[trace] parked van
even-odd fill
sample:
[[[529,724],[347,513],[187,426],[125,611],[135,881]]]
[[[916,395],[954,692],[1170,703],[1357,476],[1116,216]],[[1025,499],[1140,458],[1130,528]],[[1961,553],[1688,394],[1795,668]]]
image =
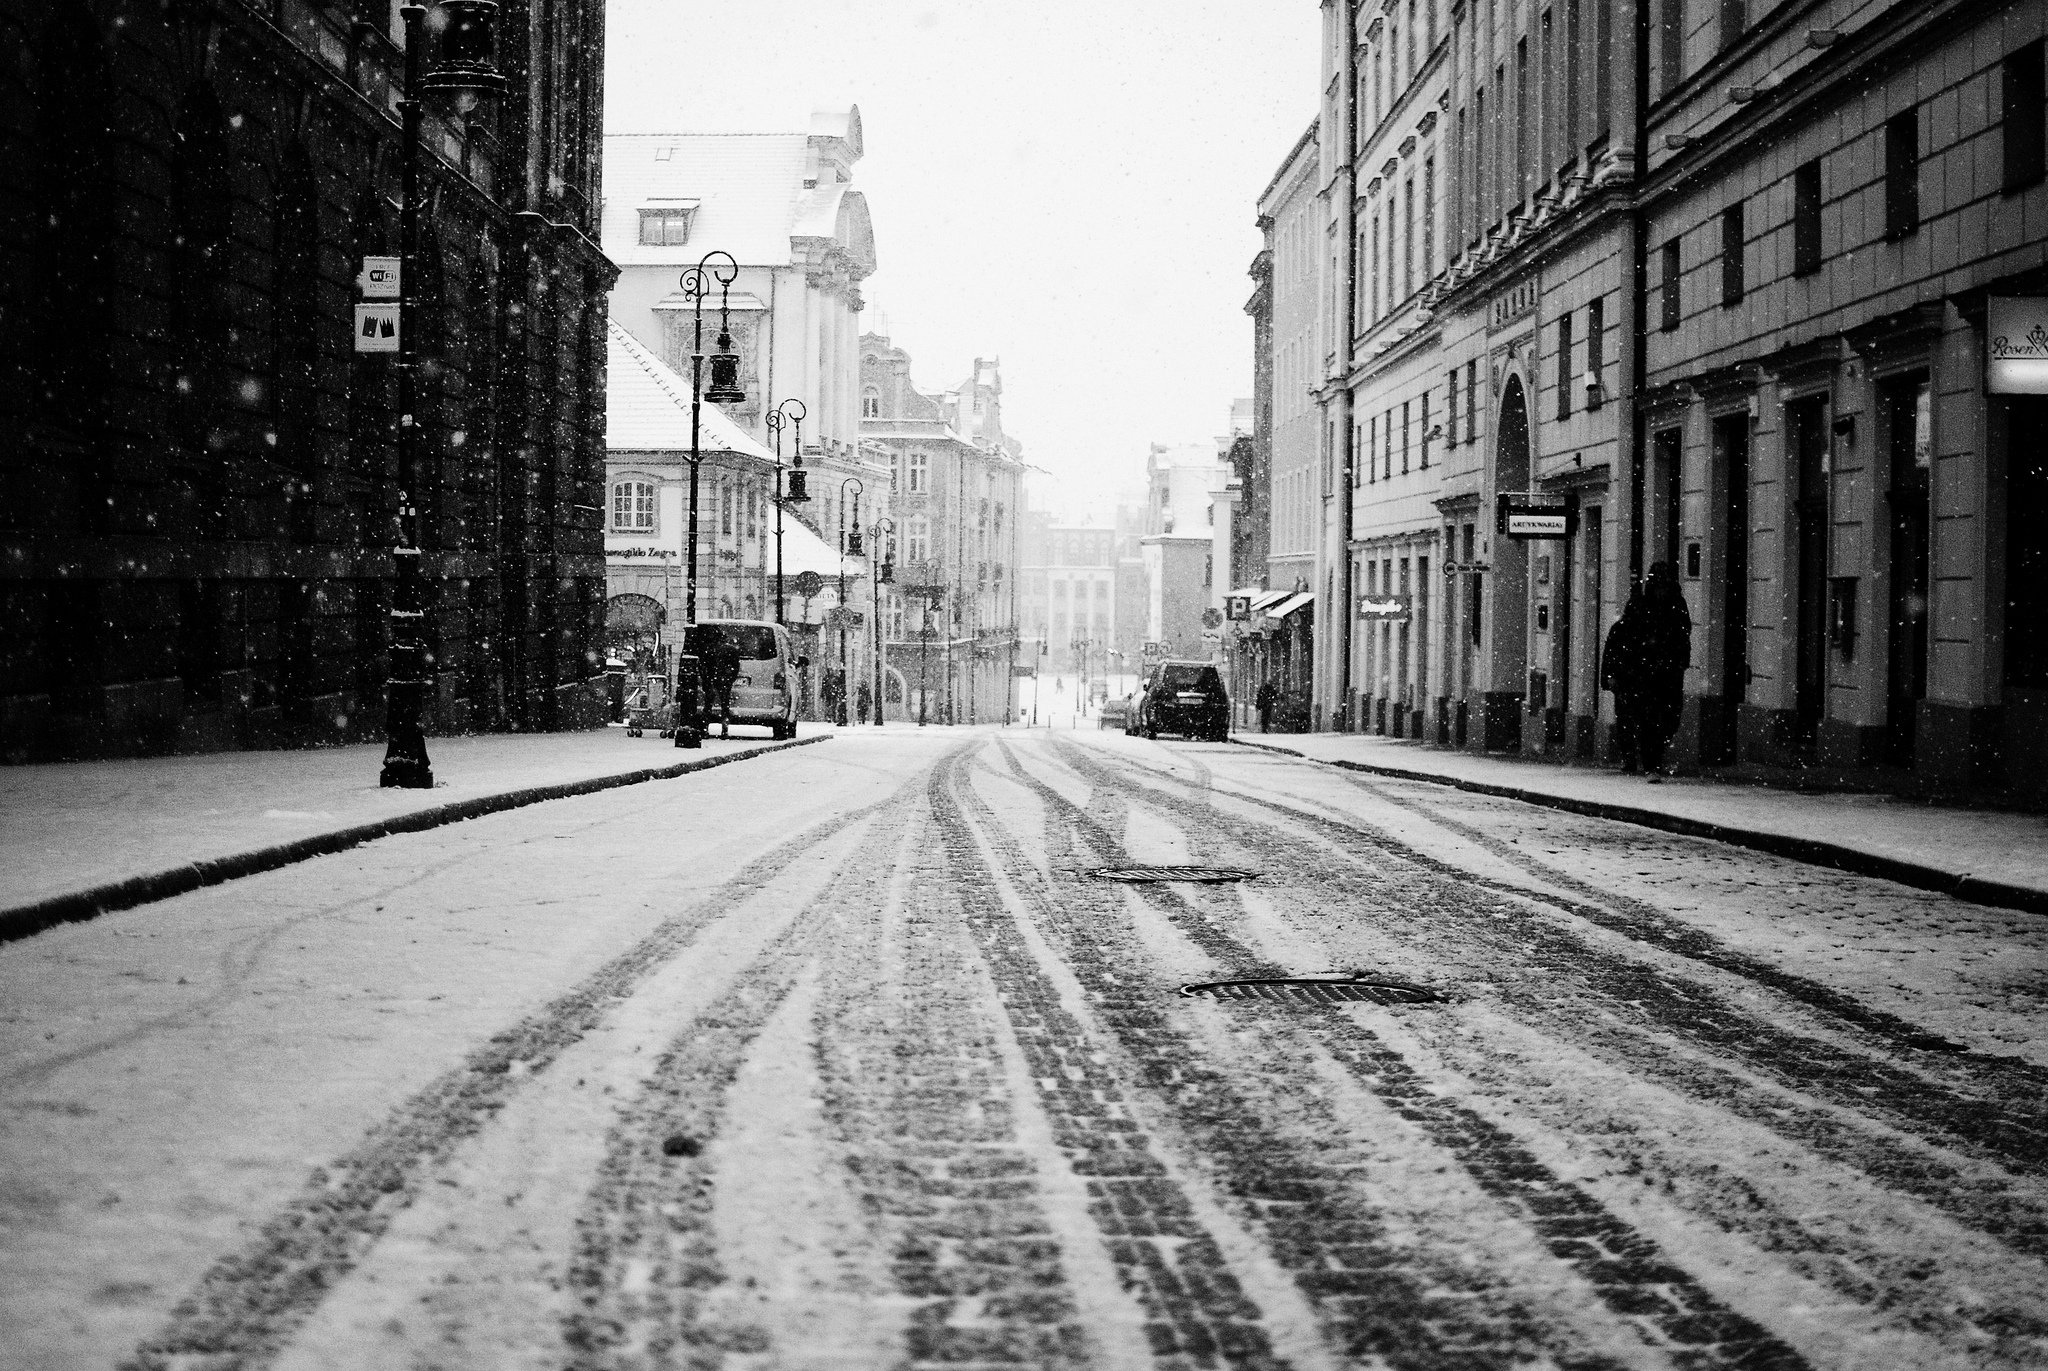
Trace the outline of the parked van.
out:
[[[796,674],[807,662],[793,655],[788,630],[772,622],[716,619],[701,621],[686,630],[683,652],[699,659],[704,680],[706,724],[724,720],[720,710],[720,669],[732,673],[730,717],[733,722],[767,727],[775,739],[794,737],[796,719]]]

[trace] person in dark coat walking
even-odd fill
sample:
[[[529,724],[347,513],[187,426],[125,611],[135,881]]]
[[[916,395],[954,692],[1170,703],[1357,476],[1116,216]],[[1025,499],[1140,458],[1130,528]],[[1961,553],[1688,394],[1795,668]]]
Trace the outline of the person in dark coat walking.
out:
[[[716,633],[701,653],[709,706],[718,709],[721,725],[721,737],[730,738],[731,696],[739,675],[740,660],[736,645],[732,643],[721,633]]]
[[[1270,679],[1261,682],[1256,692],[1255,698],[1261,733],[1270,733],[1272,716],[1278,693]]]
[[[1627,773],[1642,768],[1654,782],[1663,779],[1666,749],[1679,724],[1683,701],[1683,677],[1690,663],[1691,618],[1673,566],[1666,561],[1653,564],[1644,584],[1632,595],[1628,606],[1610,634],[1602,662],[1601,681],[1617,695],[1617,744]]]
[[[1623,612],[1611,628],[1602,651],[1599,675],[1599,686],[1612,692],[1615,698],[1615,719],[1614,747],[1621,760],[1624,774],[1636,774],[1640,771],[1641,753],[1640,743],[1641,703],[1638,691],[1639,670],[1638,654],[1645,590],[1639,584],[1632,592]]]

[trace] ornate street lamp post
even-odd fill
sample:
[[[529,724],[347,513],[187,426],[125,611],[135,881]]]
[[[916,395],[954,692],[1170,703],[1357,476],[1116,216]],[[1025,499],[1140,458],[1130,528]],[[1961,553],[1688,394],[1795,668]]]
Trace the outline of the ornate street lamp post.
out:
[[[715,250],[706,254],[698,265],[683,273],[680,279],[681,292],[694,306],[693,350],[691,357],[691,432],[686,599],[686,625],[695,626],[697,619],[699,508],[701,452],[700,442],[701,404],[706,398],[717,404],[737,404],[745,401],[745,393],[739,386],[739,359],[733,351],[729,325],[729,291],[738,274],[736,261],[726,252]],[[704,299],[715,282],[720,291],[720,328],[717,340],[717,352],[711,355],[711,384],[707,391],[703,384],[705,356],[702,345]],[[714,259],[723,259],[723,266],[713,266]]]
[[[919,580],[905,586],[906,594],[917,596],[923,603],[922,624],[919,631],[920,649],[920,683],[918,721],[919,728],[927,726],[929,687],[928,673],[929,645],[938,632],[931,623],[933,609],[945,598],[946,586],[938,579],[943,569],[939,558],[931,558],[917,564]]]
[[[443,0],[439,64],[423,74],[423,29],[428,9],[411,3],[399,9],[406,36],[403,96],[399,103],[402,145],[398,351],[395,366],[398,416],[399,505],[387,704],[387,749],[380,772],[381,788],[431,788],[434,782],[424,736],[423,718],[430,671],[423,634],[427,602],[422,574],[417,338],[421,195],[419,171],[422,96],[431,90],[451,94],[464,109],[503,90],[505,82],[493,63],[496,0]]]
[[[782,402],[766,416],[765,423],[773,439],[776,458],[774,503],[776,511],[775,623],[782,624],[785,620],[785,602],[783,560],[783,508],[785,504],[809,503],[802,460],[801,425],[808,411],[800,400],[791,397]],[[795,464],[790,474],[788,493],[784,494],[781,435],[786,424],[795,430]]]
[[[876,727],[885,723],[885,676],[884,653],[886,644],[880,610],[881,586],[894,584],[893,542],[895,531],[894,521],[884,515],[868,531],[868,537],[880,558],[879,570],[871,577],[873,601],[874,690],[873,701]]]
[[[865,486],[858,478],[849,476],[842,481],[842,492],[839,504],[839,580],[836,613],[838,621],[840,668],[840,688],[836,711],[836,724],[846,726],[849,718],[849,696],[851,692],[851,664],[847,649],[847,621],[851,612],[847,606],[845,561],[848,556],[863,557],[864,550],[859,522],[859,500]],[[848,486],[853,490],[853,506],[850,532],[848,527],[847,504]]]

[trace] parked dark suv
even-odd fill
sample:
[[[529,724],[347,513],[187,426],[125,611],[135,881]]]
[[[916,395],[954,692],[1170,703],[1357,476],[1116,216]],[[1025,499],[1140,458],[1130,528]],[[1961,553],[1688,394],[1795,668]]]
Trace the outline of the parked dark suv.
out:
[[[1229,702],[1216,667],[1210,662],[1165,660],[1154,669],[1142,693],[1139,708],[1139,730],[1145,737],[1155,738],[1162,732],[1177,733],[1192,739],[1226,741],[1229,727]]]

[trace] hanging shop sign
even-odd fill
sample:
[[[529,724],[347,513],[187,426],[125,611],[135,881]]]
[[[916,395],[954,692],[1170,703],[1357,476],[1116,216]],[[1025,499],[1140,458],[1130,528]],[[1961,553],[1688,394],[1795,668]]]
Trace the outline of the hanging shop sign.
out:
[[[1251,597],[1247,595],[1232,595],[1225,598],[1225,617],[1232,621],[1244,621],[1250,619],[1250,607]]]
[[[1358,618],[1365,621],[1382,622],[1406,622],[1412,618],[1412,596],[1406,593],[1394,594],[1380,594],[1362,593],[1358,599]]]
[[[1519,540],[1534,540],[1568,538],[1577,533],[1577,503],[1575,498],[1504,492],[1498,497],[1496,507],[1496,531],[1503,536]]]
[[[2048,394],[2048,297],[1991,297],[1987,303],[1986,393],[1994,394]]]

